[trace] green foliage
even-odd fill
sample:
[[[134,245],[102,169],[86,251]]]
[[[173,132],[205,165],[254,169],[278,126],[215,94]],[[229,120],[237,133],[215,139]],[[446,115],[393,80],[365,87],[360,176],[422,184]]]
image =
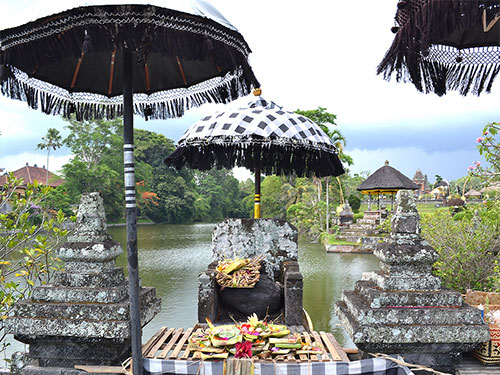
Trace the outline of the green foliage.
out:
[[[303,202],[299,202],[290,206],[287,211],[287,220],[297,227],[299,233],[303,235],[307,240],[317,242],[320,240],[321,234],[325,229],[324,221],[326,210],[326,203],[323,201],[318,201],[313,205],[309,205]]]
[[[71,118],[67,127],[70,131],[68,137],[62,142],[71,150],[73,157],[70,162],[62,166],[65,182],[64,192],[69,196],[68,200],[76,205],[82,193],[96,191],[101,193],[104,202],[107,219],[113,221],[123,216],[124,189],[123,184],[123,158],[121,134],[122,128],[121,119],[85,121],[81,122]],[[68,212],[68,207],[60,207]]]
[[[351,208],[354,213],[358,213],[361,205],[361,198],[358,196],[354,194],[350,194],[348,197],[348,201]]]
[[[494,182],[498,182],[500,179],[500,142],[499,138],[500,130],[500,123],[497,122],[493,122],[488,124],[484,127],[482,136],[478,137],[476,141],[478,144],[477,148],[479,152],[486,160],[489,165],[487,166],[482,166],[480,162],[476,161],[473,165],[468,168],[471,176],[480,177],[486,184],[490,184]]]
[[[29,298],[35,286],[49,283],[55,270],[61,269],[61,262],[54,257],[54,250],[63,240],[68,231],[61,227],[67,219],[62,211],[56,212],[50,209],[47,198],[52,188],[35,183],[23,189],[23,181],[9,175],[0,195],[0,228],[0,351],[7,347],[4,341],[5,335],[4,322],[11,312],[14,304],[21,299]]]
[[[452,218],[448,210],[437,210],[422,216],[422,235],[439,254],[440,258],[434,265],[434,273],[441,278],[444,286],[463,292],[469,289],[489,291],[500,289],[500,273],[495,268],[498,258],[498,235],[500,227],[500,206],[497,202],[486,206],[467,209],[455,216],[460,215],[458,219]]]

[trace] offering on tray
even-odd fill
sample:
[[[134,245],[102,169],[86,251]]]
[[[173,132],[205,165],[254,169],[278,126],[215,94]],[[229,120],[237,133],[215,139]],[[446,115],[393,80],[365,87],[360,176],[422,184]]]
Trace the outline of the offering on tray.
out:
[[[209,334],[211,342],[214,347],[227,346],[236,344],[238,342],[242,342],[242,335],[239,329],[234,325],[228,325],[214,326],[207,317],[207,322],[209,326]]]
[[[284,325],[269,323],[260,320],[255,313],[243,323],[230,324],[214,326],[211,321],[207,317],[208,328],[204,331],[199,330],[193,333],[189,339],[189,349],[198,352],[202,359],[222,359],[227,358],[229,354],[233,355],[238,358],[257,356],[260,358],[269,358],[275,355],[292,354],[319,354],[323,353],[324,349],[322,344],[317,342],[303,342],[300,334],[290,334],[290,330]]]
[[[263,256],[261,256],[250,259],[225,259],[219,262],[216,268],[216,275],[215,277],[217,282],[221,287],[238,288],[253,288],[260,278],[260,262]]]

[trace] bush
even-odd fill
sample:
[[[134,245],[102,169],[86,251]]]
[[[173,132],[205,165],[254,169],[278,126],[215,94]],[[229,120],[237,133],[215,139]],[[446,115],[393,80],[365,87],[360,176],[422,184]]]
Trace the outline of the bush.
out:
[[[361,200],[357,195],[351,194],[350,194],[347,199],[351,208],[352,209],[354,213],[358,213],[361,205]]]
[[[452,288],[463,293],[468,289],[491,291],[500,289],[500,274],[497,265],[498,256],[495,249],[498,245],[498,235],[500,227],[500,205],[496,204],[474,211],[466,210],[454,216],[460,215],[458,220],[453,219],[449,212],[438,210],[431,214],[422,216],[422,235],[439,254],[440,258],[434,265],[434,273],[442,279],[443,286]]]

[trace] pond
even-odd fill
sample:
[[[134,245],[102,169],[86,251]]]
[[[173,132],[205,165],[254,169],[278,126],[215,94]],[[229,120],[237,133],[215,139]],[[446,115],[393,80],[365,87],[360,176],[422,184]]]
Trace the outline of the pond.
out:
[[[157,295],[162,299],[162,310],[143,330],[143,343],[163,326],[188,328],[197,322],[197,294],[198,288],[197,279],[200,272],[206,269],[211,260],[211,233],[216,224],[194,224],[192,225],[139,225],[138,230],[139,266],[142,285],[155,287]],[[363,272],[378,269],[378,259],[369,254],[328,254],[322,245],[299,242],[299,265],[304,278],[304,307],[311,317],[315,329],[333,332],[338,342],[345,347],[355,346],[342,329],[334,312],[334,302],[340,299],[343,290],[352,290],[355,282],[360,279]],[[125,227],[109,227],[110,234],[126,248],[126,234]],[[122,254],[118,259],[118,265],[127,268],[126,254]]]

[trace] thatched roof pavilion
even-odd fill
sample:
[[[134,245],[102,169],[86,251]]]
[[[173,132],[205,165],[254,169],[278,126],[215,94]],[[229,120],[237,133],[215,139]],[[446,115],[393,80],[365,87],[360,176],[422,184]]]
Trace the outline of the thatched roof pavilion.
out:
[[[418,185],[393,167],[389,166],[389,162],[387,160],[384,166],[380,168],[372,174],[362,183],[358,186],[357,190],[362,192],[364,194],[388,194],[395,193],[400,190],[418,190]]]
[[[392,195],[400,190],[415,190],[419,189],[419,186],[396,169],[390,166],[388,161],[386,161],[384,166],[380,168],[372,174],[362,183],[356,188],[363,194],[373,195],[390,194]]]

